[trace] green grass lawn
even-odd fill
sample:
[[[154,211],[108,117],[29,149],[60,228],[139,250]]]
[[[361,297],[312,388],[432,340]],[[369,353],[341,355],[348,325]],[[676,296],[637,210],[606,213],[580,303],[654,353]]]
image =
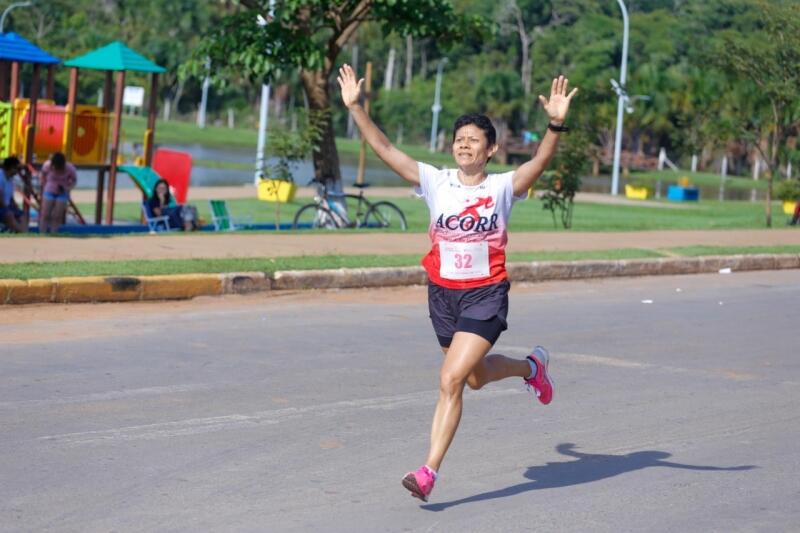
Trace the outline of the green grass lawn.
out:
[[[720,185],[721,181],[721,176],[717,174],[702,172],[697,172],[693,173],[687,170],[676,171],[670,170],[665,170],[661,171],[632,172],[628,181],[641,181],[649,183],[654,183],[659,180],[664,184],[670,184],[677,183],[681,177],[688,177],[691,185],[716,187]],[[767,179],[754,180],[750,177],[734,176],[727,176],[725,180],[725,187],[733,189],[751,189],[766,190],[767,186]]]
[[[577,203],[575,207],[573,225],[573,231],[630,231],[684,229],[739,229],[743,228],[764,229],[764,205],[760,202],[756,203],[739,201],[704,201],[698,204],[688,204],[685,209],[658,208],[641,206]],[[510,225],[510,231],[566,231],[559,227],[554,229],[551,213],[543,210],[541,200],[531,199],[516,204]],[[251,215],[255,223],[273,223],[276,219],[275,204],[262,202],[253,199],[233,199],[226,201],[233,216]],[[429,221],[428,209],[423,201],[415,198],[391,198],[405,213],[410,232],[426,232]],[[139,203],[122,202],[115,205],[115,219],[137,221],[140,215]],[[293,203],[280,205],[280,219],[282,223],[291,223],[297,209],[311,199],[295,199]],[[211,222],[208,201],[194,202],[202,219]],[[776,202],[774,206],[774,227],[782,227],[784,218],[780,204]],[[83,203],[78,206],[85,215],[90,217],[94,210],[94,203]],[[371,230],[346,230],[351,231],[375,231]],[[370,198],[375,201],[381,198]]]
[[[399,255],[308,256],[298,257],[264,258],[181,259],[175,260],[95,261],[0,263],[0,279],[34,279],[73,276],[114,276],[159,275],[253,271],[270,273],[280,270],[295,270],[406,266],[419,265],[421,254]],[[800,246],[774,246],[770,247],[695,247],[660,250],[636,249],[619,249],[592,251],[574,251],[509,253],[509,262],[546,261],[608,260],[684,256],[719,255],[731,255],[743,253],[800,253]]]

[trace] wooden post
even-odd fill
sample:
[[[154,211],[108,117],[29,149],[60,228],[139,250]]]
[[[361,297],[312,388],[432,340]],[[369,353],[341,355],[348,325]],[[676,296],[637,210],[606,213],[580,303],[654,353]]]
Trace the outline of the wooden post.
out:
[[[113,222],[113,218],[115,191],[117,170],[117,160],[119,152],[119,148],[123,98],[125,82],[125,71],[119,71],[117,74],[114,104],[114,119],[112,133],[112,141],[111,156],[107,197],[107,203],[105,217],[106,224],[111,225]]]
[[[78,69],[74,67],[70,69],[70,76],[68,90],[68,98],[66,111],[67,113],[67,125],[66,138],[64,148],[64,153],[68,161],[72,159],[73,152],[75,125],[77,92],[78,86]]]
[[[154,147],[154,141],[156,118],[158,90],[158,74],[154,72],[151,76],[151,84],[149,98],[147,125],[147,130],[145,135],[144,156],[144,162],[145,166],[151,166],[152,162]]]
[[[9,99],[12,103],[18,97],[19,91],[19,74],[20,66],[18,61],[12,61],[11,66],[11,71],[10,92]]]
[[[113,82],[112,77],[112,71],[105,71],[105,78],[103,90],[103,110],[107,113],[112,109],[111,103]]]
[[[101,224],[102,220],[102,210],[103,196],[105,177],[105,168],[98,169],[97,182],[96,196],[95,213],[95,224]]]
[[[55,65],[51,64],[47,68],[47,75],[46,96],[45,94],[46,99],[53,100],[54,98],[54,73]]]
[[[9,97],[9,89],[10,67],[10,63],[6,61],[0,61],[0,101],[7,102]]]
[[[358,184],[363,184],[365,171],[366,147],[366,140],[362,134],[356,182]],[[364,107],[365,111],[369,116],[372,79],[372,63],[367,61],[365,79],[365,100]]]
[[[40,84],[40,73],[41,65],[37,63],[33,67],[33,75],[31,84],[30,101],[30,105],[27,120],[25,150],[24,158],[26,165],[33,162],[35,147],[35,138],[37,115],[37,107]]]

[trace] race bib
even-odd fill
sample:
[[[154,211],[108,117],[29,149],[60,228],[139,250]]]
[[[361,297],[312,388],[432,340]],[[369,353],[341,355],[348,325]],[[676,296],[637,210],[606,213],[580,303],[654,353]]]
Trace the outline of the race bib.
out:
[[[452,242],[442,241],[439,245],[440,258],[441,262],[440,274],[443,279],[461,280],[488,277],[490,273],[488,243],[484,241],[472,243]]]

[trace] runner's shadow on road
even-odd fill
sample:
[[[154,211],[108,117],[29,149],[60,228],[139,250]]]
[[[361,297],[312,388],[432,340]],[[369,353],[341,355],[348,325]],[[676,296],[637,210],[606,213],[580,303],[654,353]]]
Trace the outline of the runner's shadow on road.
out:
[[[559,453],[575,459],[562,462],[550,462],[545,465],[529,467],[523,476],[530,481],[448,502],[420,505],[424,510],[441,511],[457,505],[507,497],[529,491],[557,488],[588,483],[651,467],[663,467],[702,471],[740,471],[758,468],[753,465],[723,467],[682,464],[666,461],[672,454],[661,451],[641,451],[623,455],[591,454],[576,451],[573,443],[562,443],[555,448]]]

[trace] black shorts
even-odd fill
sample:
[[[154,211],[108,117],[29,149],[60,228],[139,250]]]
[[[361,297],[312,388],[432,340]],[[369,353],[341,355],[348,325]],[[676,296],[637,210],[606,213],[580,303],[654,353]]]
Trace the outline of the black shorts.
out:
[[[428,284],[428,298],[430,318],[440,346],[449,347],[455,332],[462,331],[477,334],[492,344],[496,342],[502,331],[507,330],[508,298],[510,284],[507,280],[496,284],[470,289],[448,289],[432,283]]]

